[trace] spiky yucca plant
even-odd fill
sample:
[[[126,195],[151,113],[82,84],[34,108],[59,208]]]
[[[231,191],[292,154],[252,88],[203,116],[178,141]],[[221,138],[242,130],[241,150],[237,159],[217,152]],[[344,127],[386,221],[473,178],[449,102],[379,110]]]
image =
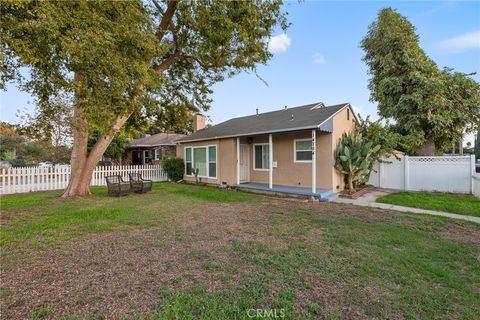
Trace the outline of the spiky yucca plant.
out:
[[[358,182],[363,181],[370,173],[374,159],[374,156],[381,147],[379,144],[373,147],[373,143],[364,139],[360,133],[353,132],[351,133],[344,133],[336,148],[335,155],[335,166],[336,170],[346,175],[347,177],[349,191],[353,193]]]

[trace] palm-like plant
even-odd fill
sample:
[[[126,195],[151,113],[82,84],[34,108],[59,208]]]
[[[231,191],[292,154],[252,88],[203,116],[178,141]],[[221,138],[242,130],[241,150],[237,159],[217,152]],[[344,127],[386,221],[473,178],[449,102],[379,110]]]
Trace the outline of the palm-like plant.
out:
[[[351,133],[344,133],[340,141],[337,146],[335,153],[335,166],[336,170],[346,175],[348,182],[348,187],[350,192],[355,192],[355,186],[360,182],[364,182],[369,175],[372,167],[371,163],[375,160],[374,156],[380,148],[380,145],[373,146],[373,142],[365,140],[360,133],[353,132]]]

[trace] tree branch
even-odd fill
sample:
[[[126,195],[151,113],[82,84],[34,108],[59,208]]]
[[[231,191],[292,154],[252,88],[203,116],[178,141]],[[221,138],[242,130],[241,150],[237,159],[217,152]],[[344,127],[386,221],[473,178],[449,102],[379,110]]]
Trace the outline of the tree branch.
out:
[[[156,33],[156,36],[159,42],[161,42],[166,32],[169,28],[175,12],[177,8],[178,1],[176,0],[170,0],[169,2],[168,0],[168,5],[166,10],[163,16]],[[153,2],[158,9],[159,4],[154,0]]]
[[[171,66],[175,63],[185,58],[184,57],[179,51],[178,51],[176,51],[166,59],[159,65],[154,68],[154,71],[157,73],[161,73],[165,71]]]
[[[162,15],[163,16],[164,14],[163,9],[160,4],[157,0],[152,0],[152,2],[157,9]]]

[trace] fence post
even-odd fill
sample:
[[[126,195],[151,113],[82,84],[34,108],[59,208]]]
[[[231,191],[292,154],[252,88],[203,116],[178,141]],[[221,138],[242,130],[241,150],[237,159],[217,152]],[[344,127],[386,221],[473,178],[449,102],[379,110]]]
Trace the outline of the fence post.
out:
[[[474,175],[476,171],[475,164],[475,156],[473,153],[470,158],[471,170],[470,178],[471,186],[470,190],[473,195],[474,193]]]
[[[379,165],[378,174],[379,180],[378,187],[381,188],[382,188],[382,182],[383,166],[383,158],[379,160],[382,160],[380,161],[379,161]]]
[[[409,187],[409,158],[408,156],[404,156],[404,190],[407,191],[408,191]]]

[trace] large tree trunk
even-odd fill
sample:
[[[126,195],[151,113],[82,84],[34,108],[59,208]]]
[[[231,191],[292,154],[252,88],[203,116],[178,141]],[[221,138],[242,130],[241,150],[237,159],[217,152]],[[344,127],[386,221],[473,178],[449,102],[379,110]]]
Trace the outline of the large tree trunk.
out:
[[[425,141],[420,147],[418,151],[419,155],[422,156],[434,156],[436,152],[435,142],[434,142],[433,138],[429,137],[427,137]]]
[[[85,134],[85,137],[78,133],[78,140],[76,140],[75,130],[74,133],[74,146],[72,154],[72,170],[69,184],[62,197],[83,196],[87,196],[91,194],[89,188],[91,178],[97,164],[100,160],[105,151],[113,139],[115,135],[128,119],[128,116],[118,116],[115,120],[112,126],[112,133],[107,135],[102,135],[98,140],[90,152],[87,151],[88,134]]]
[[[87,146],[88,140],[88,123],[85,118],[84,111],[85,98],[83,92],[83,84],[85,80],[84,76],[79,73],[75,73],[74,80],[78,85],[75,94],[74,116],[73,114],[74,123],[72,124],[73,142],[71,161],[71,171],[69,183],[62,197],[77,196],[84,196],[90,194],[89,188],[80,186],[80,182],[83,170],[84,169],[88,154]]]
[[[128,116],[118,116],[113,123],[111,132],[107,135],[102,135],[98,140],[90,152],[88,152],[88,123],[84,111],[84,107],[85,99],[81,89],[77,89],[75,96],[74,118],[75,122],[73,126],[73,144],[71,160],[71,172],[69,184],[61,197],[87,196],[91,194],[89,187],[92,175],[98,162],[100,161],[103,154],[115,135],[128,119]],[[75,81],[80,85],[77,87],[82,88],[82,84],[85,79],[81,74],[75,73]]]

